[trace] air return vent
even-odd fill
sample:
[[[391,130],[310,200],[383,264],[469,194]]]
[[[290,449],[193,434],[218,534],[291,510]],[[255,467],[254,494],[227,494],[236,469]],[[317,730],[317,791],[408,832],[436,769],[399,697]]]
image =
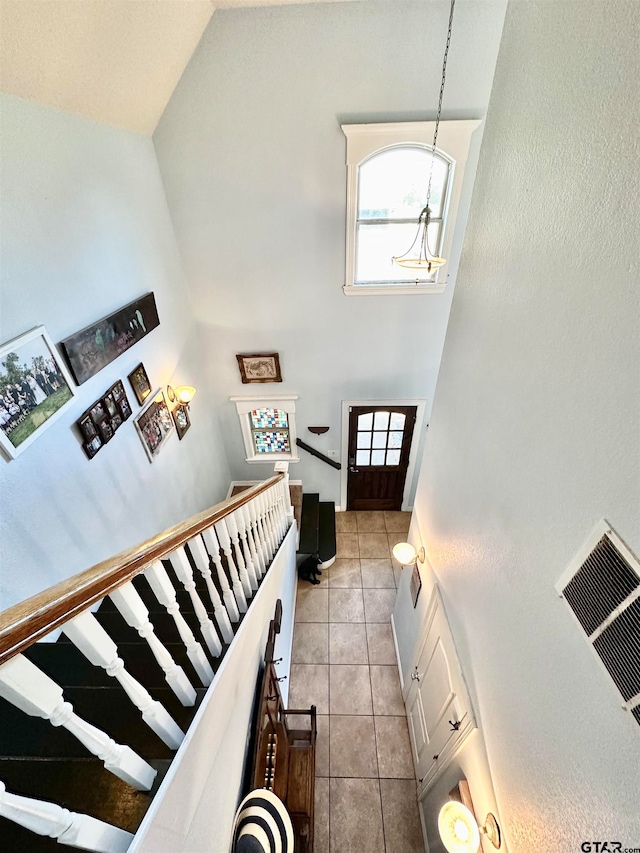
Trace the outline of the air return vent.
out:
[[[613,681],[623,701],[625,709],[629,710],[640,726],[640,563],[605,520],[598,525],[556,585],[557,590],[573,613],[588,642]]]

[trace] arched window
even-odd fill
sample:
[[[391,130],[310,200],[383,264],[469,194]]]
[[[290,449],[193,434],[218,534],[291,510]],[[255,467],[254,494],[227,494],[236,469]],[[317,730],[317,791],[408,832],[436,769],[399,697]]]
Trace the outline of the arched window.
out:
[[[463,233],[458,229],[455,244],[453,240],[465,167],[472,135],[481,122],[473,120],[441,122],[436,151],[432,154],[434,122],[355,125],[341,126],[347,138],[347,225],[345,294],[350,295],[422,293],[439,293],[454,279]],[[418,218],[425,205],[432,161],[433,171],[430,201],[431,221],[429,232],[430,253],[446,258],[447,264],[429,274],[423,270],[413,271],[394,263],[393,257],[401,255],[410,248],[418,229]],[[465,209],[459,212],[467,215],[469,192]]]
[[[430,198],[431,222],[429,230],[429,249],[437,256],[441,249],[445,208],[451,163],[437,151],[434,156],[427,146],[399,145],[379,151],[366,159],[358,168],[358,196],[356,220],[356,255],[355,284],[366,285],[394,282],[415,283],[416,276],[411,277],[408,270],[396,264],[392,258],[408,250],[416,236],[418,218],[425,205],[432,160],[433,164],[432,188]],[[435,281],[436,270],[432,274],[420,273],[418,279],[424,283]]]

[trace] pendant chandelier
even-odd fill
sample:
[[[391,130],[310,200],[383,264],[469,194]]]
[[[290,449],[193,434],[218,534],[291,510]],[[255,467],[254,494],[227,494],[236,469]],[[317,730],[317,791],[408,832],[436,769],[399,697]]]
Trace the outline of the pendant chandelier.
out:
[[[433,142],[431,148],[431,160],[427,192],[425,205],[419,216],[416,235],[412,244],[404,254],[393,257],[393,261],[400,266],[410,269],[423,271],[429,274],[446,264],[446,259],[439,257],[432,252],[429,245],[429,228],[431,217],[430,203],[436,146],[440,120],[446,75],[446,69],[451,37],[455,0],[451,0],[450,12],[447,36],[443,60],[441,84],[435,123]]]

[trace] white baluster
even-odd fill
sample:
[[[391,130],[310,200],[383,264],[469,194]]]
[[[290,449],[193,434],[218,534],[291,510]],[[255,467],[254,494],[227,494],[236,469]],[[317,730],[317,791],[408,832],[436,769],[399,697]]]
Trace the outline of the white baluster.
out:
[[[274,533],[267,500],[265,493],[262,493],[256,497],[260,508],[260,512],[264,527],[267,540],[270,563],[277,549],[276,539]]]
[[[206,686],[210,684],[214,676],[213,670],[200,644],[196,639],[191,629],[181,614],[174,587],[164,567],[160,561],[156,561],[146,568],[144,574],[158,600],[173,618],[180,637],[187,651],[187,655],[202,683]]]
[[[267,492],[263,493],[267,508],[267,512],[270,520],[273,538],[275,545],[276,552],[280,543],[279,527],[277,517],[276,507],[277,493],[277,489],[274,485]]]
[[[257,579],[250,575],[240,543],[240,536],[235,514],[231,513],[224,519],[230,536],[234,545],[238,569],[244,592],[247,599],[251,598],[255,589],[257,589]]]
[[[286,534],[287,527],[286,510],[286,502],[284,488],[284,482],[281,481],[276,484],[276,512],[280,539],[281,542]]]
[[[106,769],[135,788],[141,790],[150,790],[157,772],[129,747],[118,744],[104,732],[76,715],[71,704],[64,701],[62,688],[20,653],[0,666],[0,695],[28,715],[49,720],[53,726],[62,726],[78,739],[90,752],[102,760]]]
[[[196,588],[192,568],[183,547],[181,547],[169,555],[170,562],[178,578],[190,596],[195,614],[200,624],[200,628],[210,653],[217,658],[222,652],[222,644],[214,626],[208,615]]]
[[[237,602],[233,592],[230,587],[220,556],[220,546],[214,528],[210,527],[203,531],[202,536],[210,556],[213,561],[218,579],[223,592],[223,600],[227,610],[230,619],[233,623],[239,621],[240,615]],[[239,590],[243,591],[241,585]]]
[[[257,548],[252,525],[250,513],[247,506],[243,505],[239,510],[243,517],[249,549],[252,557],[252,561],[255,569],[258,580],[261,579],[264,573],[264,567],[261,555]]]
[[[244,514],[240,508],[232,513],[235,522],[239,533],[240,541],[244,557],[252,588],[255,591],[258,587],[259,567],[254,562],[248,538],[248,526],[246,522]]]
[[[223,639],[225,643],[230,643],[234,636],[227,610],[222,601],[213,581],[210,568],[210,559],[200,535],[188,541],[189,549],[198,569],[204,578],[214,609],[214,615]]]
[[[233,590],[240,613],[245,613],[247,610],[247,603],[245,594],[231,550],[231,540],[226,526],[223,520],[215,523],[214,526],[218,540],[226,557],[227,563],[232,581]]]
[[[169,748],[177,749],[184,738],[183,732],[160,702],[154,699],[150,694],[124,667],[124,662],[118,655],[117,646],[93,614],[87,611],[75,617],[64,624],[62,630],[93,665],[102,667],[108,675],[115,678],[120,684],[132,702],[141,711],[143,720]]]
[[[260,522],[259,509],[255,498],[246,505],[247,512],[248,511],[254,528],[256,545],[259,551],[263,575],[264,575],[269,564],[268,551],[263,528]]]
[[[184,706],[194,706],[196,698],[196,692],[184,671],[175,661],[160,639],[156,635],[153,626],[149,618],[149,611],[132,583],[127,582],[109,595],[111,599],[129,626],[137,631],[140,637],[146,641],[160,666],[164,670],[166,682]]]
[[[69,811],[53,803],[8,793],[4,784],[0,781],[0,815],[39,835],[56,839],[59,843],[98,853],[125,853],[132,842],[134,835],[130,833],[87,815]]]

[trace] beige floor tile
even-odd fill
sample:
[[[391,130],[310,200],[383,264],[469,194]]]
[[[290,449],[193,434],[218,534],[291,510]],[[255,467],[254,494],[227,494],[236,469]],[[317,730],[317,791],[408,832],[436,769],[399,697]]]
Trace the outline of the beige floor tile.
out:
[[[314,853],[330,853],[329,831],[330,811],[329,805],[330,793],[330,782],[328,778],[316,778],[315,783],[314,814]]]
[[[365,665],[329,665],[330,713],[344,715],[369,715],[373,713],[372,706],[369,667]]]
[[[325,664],[329,662],[328,623],[300,622],[295,624],[292,651],[292,663],[309,664]]]
[[[414,780],[382,779],[380,781],[386,853],[415,853],[424,849],[424,842],[421,827],[416,794],[416,788]]]
[[[405,716],[380,716],[374,718],[379,771],[380,778],[415,779],[415,775],[409,739],[407,721]]]
[[[366,533],[364,534],[358,533],[359,550],[360,558],[385,558],[389,559],[389,547],[386,533]]]
[[[336,559],[334,563],[326,572],[328,577],[329,587],[336,588],[361,588],[362,582],[360,567],[360,560],[356,558],[349,559]]]
[[[330,840],[332,853],[384,853],[384,842],[379,783],[378,779],[335,778],[330,780]]]
[[[364,589],[363,596],[365,611],[365,621],[370,622],[389,622],[394,607],[396,595],[395,589]]]
[[[298,588],[295,615],[295,622],[328,622],[328,589],[320,589],[304,585],[306,586]]]
[[[345,512],[336,512],[336,533],[357,533],[357,514],[354,512],[345,511]]]
[[[336,553],[336,558],[358,558],[359,554],[358,535],[355,533],[336,533],[336,544],[337,548]]]
[[[368,664],[369,660],[367,644],[367,637],[364,623],[329,623],[329,662],[333,664]]]
[[[329,591],[329,618],[330,622],[364,622],[365,620],[363,601],[363,591],[360,589],[337,589],[331,588]]]
[[[369,665],[396,665],[396,656],[391,627],[390,623],[367,623],[366,630],[368,647]]]
[[[399,716],[405,714],[405,707],[402,696],[397,666],[385,665],[371,665],[370,670],[374,714],[378,715]]]
[[[384,514],[383,512],[367,511],[363,512],[356,512],[358,533],[381,532],[386,532],[387,530],[385,525]]]
[[[343,716],[333,714],[331,718],[330,749],[330,777],[359,777],[374,778],[378,777],[377,759],[373,716]]]
[[[411,513],[407,512],[393,512],[385,511],[384,515],[386,531],[389,533],[406,533],[409,529],[411,518]]]
[[[318,714],[316,718],[317,726],[316,755],[316,760],[315,773],[316,777],[329,777],[329,749],[330,719],[329,715],[324,715]]]
[[[382,559],[362,558],[360,559],[362,586],[365,588],[395,588],[395,582],[390,558]]]
[[[293,664],[291,667],[288,706],[293,709],[299,709],[308,708],[312,705],[316,705],[317,714],[329,714],[329,692],[328,665]]]

